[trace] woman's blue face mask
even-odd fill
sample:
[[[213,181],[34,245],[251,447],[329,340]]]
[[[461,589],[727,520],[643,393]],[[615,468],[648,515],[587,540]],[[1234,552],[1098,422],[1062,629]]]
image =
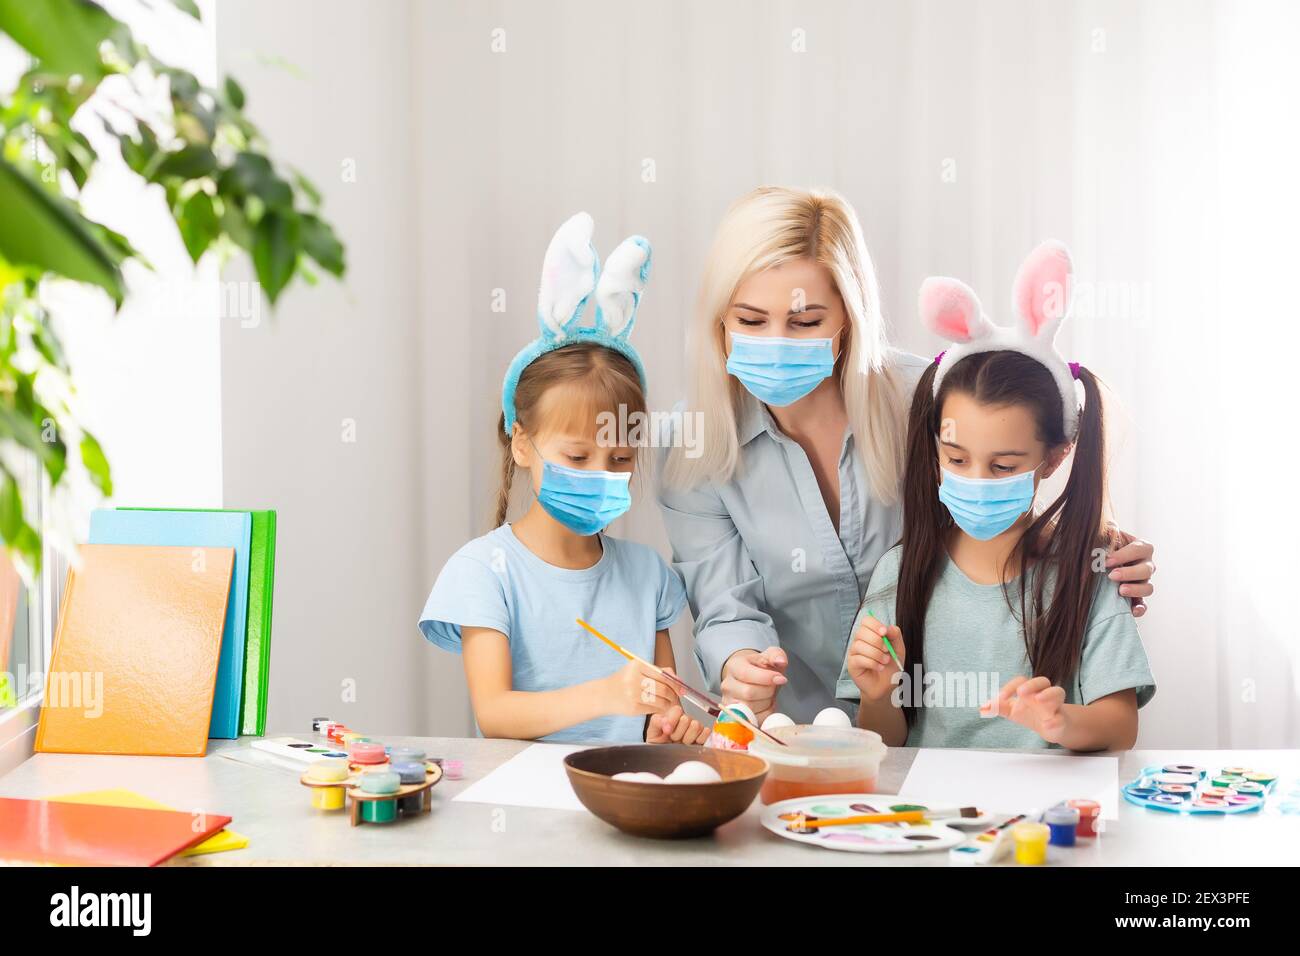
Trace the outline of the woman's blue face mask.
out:
[[[938,496],[962,531],[979,541],[989,540],[1008,530],[1033,505],[1037,468],[1000,479],[978,479],[965,477],[941,469],[942,478],[938,490]]]
[[[736,377],[750,393],[767,405],[779,407],[790,405],[807,395],[833,372],[836,357],[833,351],[833,338],[788,338],[772,336],[752,336],[730,331],[732,347],[726,364],[727,372]]]
[[[630,472],[614,472],[577,469],[555,464],[543,458],[543,474],[537,497],[544,510],[553,518],[577,534],[594,535],[630,508]],[[533,446],[540,458],[541,453]]]

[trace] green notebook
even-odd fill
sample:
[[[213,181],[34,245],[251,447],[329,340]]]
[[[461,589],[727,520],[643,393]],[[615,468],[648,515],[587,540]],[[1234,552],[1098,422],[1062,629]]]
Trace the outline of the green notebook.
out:
[[[252,517],[247,624],[245,649],[244,682],[241,694],[239,725],[241,734],[261,736],[265,733],[267,703],[269,692],[269,672],[276,534],[276,512],[272,510],[247,511]],[[121,510],[216,511],[243,511],[238,509],[125,508]]]

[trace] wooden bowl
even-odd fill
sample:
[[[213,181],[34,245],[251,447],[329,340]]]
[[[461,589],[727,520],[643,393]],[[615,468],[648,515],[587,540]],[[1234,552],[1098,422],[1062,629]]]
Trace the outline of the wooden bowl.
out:
[[[564,759],[565,769],[578,799],[598,818],[629,834],[660,838],[685,838],[705,835],[742,814],[755,799],[769,768],[763,759],[746,753],[679,744],[614,746],[575,752]],[[612,780],[614,773],[650,771],[663,777],[688,759],[708,763],[722,776],[721,782],[700,784],[661,784]]]

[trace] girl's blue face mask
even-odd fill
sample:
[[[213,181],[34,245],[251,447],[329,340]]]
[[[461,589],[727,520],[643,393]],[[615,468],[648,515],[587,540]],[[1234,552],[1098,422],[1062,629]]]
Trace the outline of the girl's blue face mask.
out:
[[[548,514],[566,527],[580,535],[593,535],[630,509],[630,472],[613,472],[577,469],[554,464],[543,458],[543,474],[537,500]]]
[[[962,531],[979,541],[989,540],[1008,530],[1032,505],[1034,499],[1036,469],[999,479],[977,479],[965,477],[941,469],[942,477],[937,495]]]
[[[833,340],[828,338],[789,338],[770,336],[754,336],[730,332],[732,346],[725,369],[740,381],[750,393],[767,405],[782,407],[792,404],[807,395],[832,373],[834,366]]]

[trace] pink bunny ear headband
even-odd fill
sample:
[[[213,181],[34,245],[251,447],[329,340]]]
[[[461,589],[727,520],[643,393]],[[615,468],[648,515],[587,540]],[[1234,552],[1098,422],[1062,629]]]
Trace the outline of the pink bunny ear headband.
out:
[[[1019,268],[1013,287],[1013,309],[1020,321],[1014,328],[995,325],[987,319],[973,290],[957,279],[931,276],[923,282],[919,296],[920,313],[925,326],[955,344],[938,355],[933,387],[936,397],[946,372],[964,357],[983,352],[1005,350],[1020,352],[1042,363],[1052,374],[1062,395],[1064,434],[1071,440],[1078,434],[1079,404],[1074,382],[1078,375],[1079,363],[1067,363],[1055,348],[1054,340],[1071,302],[1072,266],[1068,250],[1060,241],[1048,240],[1033,250]]]

